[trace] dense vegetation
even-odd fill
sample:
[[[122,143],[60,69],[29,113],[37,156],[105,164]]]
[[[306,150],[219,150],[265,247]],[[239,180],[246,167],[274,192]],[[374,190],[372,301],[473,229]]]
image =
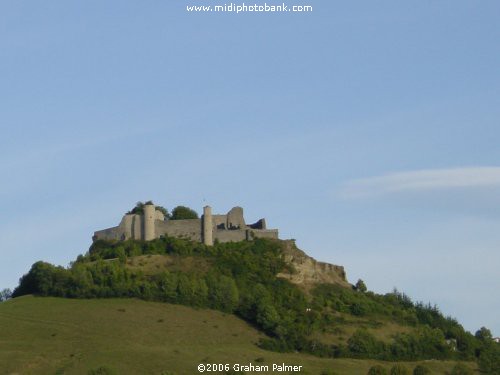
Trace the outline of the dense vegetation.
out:
[[[147,242],[129,240],[122,242],[96,241],[85,255],[80,255],[69,268],[58,267],[44,262],[36,262],[29,272],[21,278],[19,286],[14,290],[13,297],[30,294],[76,298],[130,297],[210,308],[236,314],[266,333],[270,337],[259,342],[263,348],[279,351],[301,351],[325,357],[347,357],[389,360],[452,359],[461,360],[477,360],[482,370],[495,374],[500,372],[500,346],[492,340],[491,333],[486,329],[481,329],[475,336],[467,332],[453,319],[442,315],[437,307],[414,302],[406,295],[397,291],[383,295],[367,292],[364,283],[358,283],[356,288],[351,289],[331,284],[319,285],[308,294],[287,281],[276,277],[277,273],[285,269],[294,272],[282,259],[282,242],[262,239],[248,242],[217,244],[211,247],[177,238],[166,237]],[[366,329],[357,329],[344,344],[331,344],[313,338],[315,333],[328,332],[342,325],[343,313],[377,322],[376,318],[385,317],[411,328],[408,333],[398,333],[388,342],[379,340]],[[128,258],[155,254],[202,259],[210,266],[205,269],[165,270],[152,274],[126,266]]]
[[[172,214],[169,218],[172,220],[177,220],[194,219],[198,219],[198,215],[197,212],[190,208],[185,206],[177,206],[172,210]]]
[[[198,215],[196,211],[188,207],[180,205],[182,206],[177,206],[173,209],[171,215],[167,209],[161,206],[155,206],[155,210],[162,212],[166,219],[174,220],[195,219],[199,219]],[[134,208],[127,212],[127,214],[135,214],[144,215],[144,205],[151,205],[155,204],[151,201],[144,202],[146,203],[141,202],[137,202]]]

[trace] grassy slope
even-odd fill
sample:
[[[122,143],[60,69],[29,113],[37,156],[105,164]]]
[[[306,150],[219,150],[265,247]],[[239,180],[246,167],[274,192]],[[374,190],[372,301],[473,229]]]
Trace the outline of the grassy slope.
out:
[[[234,316],[211,310],[196,310],[188,307],[128,299],[77,300],[26,296],[0,303],[0,374],[87,374],[88,370],[104,365],[113,369],[119,374],[159,374],[163,371],[171,371],[176,374],[196,374],[196,364],[205,361],[220,363],[249,363],[260,357],[265,358],[263,364],[281,363],[303,365],[305,370],[300,374],[320,374],[323,369],[333,369],[339,374],[366,374],[368,369],[375,361],[343,359],[325,359],[299,354],[281,354],[261,350],[255,345],[261,334],[244,322]],[[426,365],[436,374],[443,374],[454,364],[450,362],[427,361]],[[381,363],[388,369],[393,364]]]
[[[127,268],[134,271],[140,270],[147,275],[153,275],[167,270],[171,272],[191,272],[195,271],[198,273],[205,273],[210,269],[211,265],[208,259],[201,257],[170,255],[143,255],[141,256],[131,257],[127,259]]]
[[[389,318],[382,316],[366,318],[355,317],[355,316],[343,313],[337,313],[338,322],[333,325],[331,329],[326,332],[317,332],[313,334],[313,337],[321,342],[328,344],[342,344],[346,345],[348,340],[357,329],[364,328],[376,338],[387,343],[389,343],[396,334],[401,333],[409,333],[414,329],[411,327],[402,325],[390,320]]]

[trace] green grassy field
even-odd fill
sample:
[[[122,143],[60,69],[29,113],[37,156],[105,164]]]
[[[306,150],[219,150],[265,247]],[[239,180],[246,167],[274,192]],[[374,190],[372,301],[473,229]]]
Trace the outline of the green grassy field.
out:
[[[255,344],[261,336],[259,332],[240,319],[217,311],[202,309],[198,310],[183,306],[141,301],[132,299],[101,299],[83,300],[25,296],[0,303],[0,374],[87,374],[89,370],[104,366],[114,370],[116,374],[161,374],[165,372],[176,374],[198,374],[197,365],[201,363],[215,363],[267,365],[278,364],[303,365],[301,374],[319,374],[328,368],[338,374],[366,374],[370,366],[378,362],[389,369],[392,363],[363,360],[339,359],[323,359],[307,355],[292,353],[285,354],[269,352],[258,348]],[[434,374],[444,374],[453,366],[453,362],[424,361]],[[407,363],[408,368],[413,368],[416,363]]]

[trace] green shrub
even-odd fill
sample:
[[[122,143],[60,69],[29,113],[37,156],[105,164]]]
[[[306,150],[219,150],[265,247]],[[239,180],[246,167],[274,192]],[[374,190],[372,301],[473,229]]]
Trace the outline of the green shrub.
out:
[[[190,208],[183,206],[176,206],[172,211],[172,212],[170,219],[173,220],[198,219],[198,215],[197,212]]]
[[[491,340],[483,343],[479,351],[480,351],[478,362],[480,371],[484,373],[491,374],[500,375],[500,345],[496,343]]]
[[[453,368],[451,372],[451,375],[473,375],[474,372],[468,367],[463,364],[459,363],[457,363]]]
[[[426,375],[431,373],[429,369],[425,366],[423,365],[418,365],[414,368],[413,373],[413,375]]]
[[[390,375],[409,375],[409,372],[407,368],[400,364],[397,364],[393,366],[390,371]]]
[[[367,289],[366,285],[362,279],[358,279],[358,280],[354,287],[355,289],[356,290],[364,293],[365,291],[366,293]]]
[[[348,347],[349,351],[354,357],[363,358],[374,358],[382,352],[384,351],[384,346],[383,342],[378,341],[371,333],[364,329],[359,329],[348,339]]]
[[[379,365],[375,365],[370,368],[368,372],[368,375],[387,375],[387,371],[386,370],[383,366]]]

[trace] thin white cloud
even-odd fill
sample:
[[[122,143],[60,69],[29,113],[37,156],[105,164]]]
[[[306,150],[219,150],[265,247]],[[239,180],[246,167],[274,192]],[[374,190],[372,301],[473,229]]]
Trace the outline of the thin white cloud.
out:
[[[466,167],[443,169],[431,169],[402,172],[389,174],[367,178],[352,180],[343,185],[341,192],[341,196],[348,198],[352,198],[363,197],[393,193],[408,192],[415,192],[461,188],[500,187],[500,167],[484,167]]]

